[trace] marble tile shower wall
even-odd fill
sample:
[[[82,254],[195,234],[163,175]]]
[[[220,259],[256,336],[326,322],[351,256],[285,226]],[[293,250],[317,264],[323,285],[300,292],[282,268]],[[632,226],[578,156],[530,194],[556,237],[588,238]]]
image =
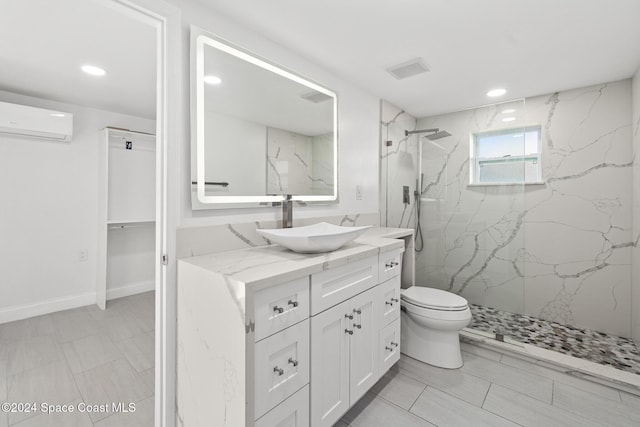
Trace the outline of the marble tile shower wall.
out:
[[[326,195],[332,193],[333,185],[333,141],[332,134],[327,134],[315,136],[309,136],[275,128],[267,128],[267,194],[303,194]]]
[[[389,227],[413,228],[415,224],[415,199],[413,194],[416,187],[416,180],[418,173],[418,137],[414,135],[405,136],[404,130],[416,130],[417,122],[415,118],[387,101],[381,101],[381,157],[380,161],[381,167],[381,178],[380,182],[381,196],[380,216],[382,224]],[[403,186],[409,186],[410,204],[403,203]],[[391,145],[386,145],[388,140]]]
[[[503,127],[501,111],[506,106],[488,107],[420,119],[417,128],[437,127],[448,130],[453,136],[423,147],[423,166],[425,176],[422,219],[425,238],[425,250],[418,255],[416,276],[421,284],[460,293],[473,303],[627,337],[631,336],[631,255],[637,238],[632,233],[632,168],[633,164],[631,94],[631,80],[626,80],[526,99],[526,116],[521,124],[540,124],[542,131],[541,149],[543,185],[469,186],[470,137],[474,132]]]

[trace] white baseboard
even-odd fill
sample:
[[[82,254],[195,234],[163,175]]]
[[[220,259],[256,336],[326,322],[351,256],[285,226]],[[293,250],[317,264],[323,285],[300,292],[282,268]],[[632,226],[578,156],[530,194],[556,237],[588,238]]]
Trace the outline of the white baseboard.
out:
[[[132,284],[117,288],[107,289],[107,294],[106,296],[107,300],[115,299],[146,292],[155,290],[155,281],[146,281]]]
[[[91,292],[83,294],[54,299],[28,304],[8,307],[0,309],[0,324],[56,312],[96,304],[96,292]],[[140,293],[151,291],[155,289],[155,281],[149,281],[147,282],[141,282],[117,288],[107,290],[107,300],[124,297]]]
[[[32,317],[51,313],[75,308],[95,304],[96,300],[96,296],[95,291],[83,294],[48,300],[35,303],[8,307],[0,309],[0,324]]]

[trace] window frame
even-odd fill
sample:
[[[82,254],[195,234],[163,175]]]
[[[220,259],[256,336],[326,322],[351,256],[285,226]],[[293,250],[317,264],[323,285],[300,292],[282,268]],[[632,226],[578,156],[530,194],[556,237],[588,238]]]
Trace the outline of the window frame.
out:
[[[538,124],[489,130],[472,133],[470,136],[470,167],[469,186],[518,185],[543,184],[541,163],[542,157],[541,152],[542,126]],[[537,148],[536,153],[529,154],[513,155],[506,157],[479,157],[475,154],[479,152],[478,142],[479,136],[491,136],[517,134],[519,133],[524,135],[533,130],[537,130]],[[499,163],[520,162],[526,162],[531,161],[536,164],[536,171],[535,176],[528,181],[525,176],[523,180],[500,181],[480,181],[480,171],[482,163]]]

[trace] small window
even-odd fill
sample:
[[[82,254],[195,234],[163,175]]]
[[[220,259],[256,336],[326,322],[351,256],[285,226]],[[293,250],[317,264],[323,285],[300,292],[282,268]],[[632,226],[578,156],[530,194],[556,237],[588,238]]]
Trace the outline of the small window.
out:
[[[541,182],[540,140],[541,126],[533,127],[519,128],[479,133],[473,135],[473,140],[471,156],[471,184],[503,184],[536,183]]]

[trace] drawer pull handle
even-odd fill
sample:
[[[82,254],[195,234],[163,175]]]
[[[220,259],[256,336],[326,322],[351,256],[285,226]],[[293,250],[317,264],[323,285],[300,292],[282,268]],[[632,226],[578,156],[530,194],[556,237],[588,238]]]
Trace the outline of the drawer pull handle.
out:
[[[274,372],[278,373],[279,376],[282,376],[284,374],[284,370],[279,368],[277,367],[279,366],[275,366],[273,370]]]
[[[362,312],[360,309],[353,309],[353,312],[360,315]]]
[[[385,301],[385,305],[389,305],[393,306],[393,302],[387,301]]]
[[[284,308],[276,306],[274,306],[273,311],[278,313],[280,314],[284,312]]]
[[[392,352],[395,350],[391,347],[387,346],[385,346],[385,349]]]
[[[397,303],[399,300],[396,298],[391,298],[391,301]]]
[[[352,320],[353,319],[353,315],[347,314],[345,314],[345,318],[350,319],[348,320]]]
[[[288,303],[288,305],[295,307],[293,308],[298,307],[298,302],[296,301],[289,300]]]
[[[298,361],[293,359],[291,356],[288,360],[288,363],[292,364],[295,367],[297,367],[298,363]]]
[[[398,343],[392,342],[389,343],[394,347],[398,347]]]
[[[353,330],[351,330],[345,329],[345,333],[350,334],[348,335],[353,335]]]
[[[399,265],[399,263],[394,261],[392,261],[385,264],[386,269],[387,268],[393,268]]]
[[[356,328],[361,329],[362,327],[362,325],[360,324],[353,324],[354,328]]]

